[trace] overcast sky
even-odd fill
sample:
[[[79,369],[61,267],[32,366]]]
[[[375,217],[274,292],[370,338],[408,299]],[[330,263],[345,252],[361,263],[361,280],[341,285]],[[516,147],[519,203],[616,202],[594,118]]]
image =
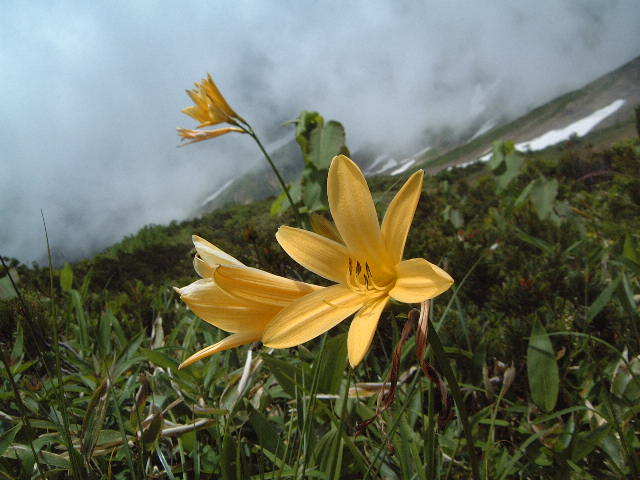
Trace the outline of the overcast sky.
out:
[[[637,0],[567,1],[359,1],[224,1],[178,2],[130,1],[89,2],[4,0],[0,18],[0,254],[28,261],[42,259],[45,249],[39,209],[44,211],[53,248],[69,259],[85,256],[150,223],[164,223],[187,216],[204,196],[260,158],[248,138],[230,135],[207,143],[178,148],[175,126],[194,127],[194,123],[179,111],[190,103],[183,91],[210,71],[233,107],[272,140],[291,131],[277,126],[304,109],[314,109],[345,124],[349,147],[373,146],[380,151],[406,151],[420,147],[425,127],[464,126],[498,103],[504,113],[514,116],[616,68],[640,54],[640,7]]]

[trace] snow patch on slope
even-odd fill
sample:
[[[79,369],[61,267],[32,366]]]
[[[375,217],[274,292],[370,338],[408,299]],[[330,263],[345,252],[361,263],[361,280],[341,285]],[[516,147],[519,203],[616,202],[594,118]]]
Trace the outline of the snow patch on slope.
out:
[[[225,191],[234,181],[236,179],[232,179],[228,181],[224,184],[224,185],[209,196],[203,201],[201,205],[202,207],[206,205],[210,202],[212,201]]]
[[[389,173],[391,174],[389,175],[397,175],[402,173],[409,169],[411,166],[415,164],[415,158],[411,158],[398,168]]]
[[[574,133],[579,137],[583,136],[593,129],[595,126],[607,117],[616,112],[626,101],[622,99],[618,99],[607,106],[594,112],[590,115],[582,119],[575,122],[564,128],[550,131],[532,140],[517,144],[516,147],[519,151],[534,151],[543,149],[569,139]]]
[[[479,129],[469,140],[470,141],[474,140],[475,139],[485,133],[491,129],[495,126],[496,126],[497,122],[495,119],[488,119]]]
[[[625,104],[625,99],[619,99],[604,107],[595,111],[589,115],[563,128],[549,131],[542,135],[531,140],[516,144],[515,148],[519,151],[523,152],[541,150],[548,147],[567,140],[575,133],[579,138],[585,135],[592,130],[595,126],[606,118],[614,113]],[[470,161],[448,167],[447,170],[454,168],[462,168],[478,162],[486,162],[490,160],[493,152],[489,151],[475,160]]]
[[[373,175],[385,173],[392,175],[398,175],[405,172],[413,166],[422,155],[431,149],[431,147],[427,146],[409,157],[398,160],[388,155],[382,155],[376,158],[373,162],[367,169],[365,173],[368,175]]]

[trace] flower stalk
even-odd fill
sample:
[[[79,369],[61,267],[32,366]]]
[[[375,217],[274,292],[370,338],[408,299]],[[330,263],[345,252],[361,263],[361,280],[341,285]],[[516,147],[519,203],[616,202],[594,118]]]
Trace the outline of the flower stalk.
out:
[[[466,440],[470,461],[472,473],[473,480],[481,480],[478,460],[475,450],[473,437],[466,409],[463,400],[462,393],[453,371],[447,358],[437,332],[431,321],[428,321],[428,329],[429,345],[431,346],[435,359],[449,386],[453,398],[458,410],[460,419]]]
[[[207,74],[207,78],[195,83],[195,88],[186,92],[195,104],[182,110],[183,113],[198,121],[199,125],[194,129],[178,128],[178,133],[182,140],[188,141],[182,145],[195,143],[215,138],[232,132],[246,134],[252,137],[256,143],[275,174],[282,189],[295,213],[298,224],[303,227],[303,219],[293,201],[289,191],[280,173],[252,127],[243,117],[236,113],[223,96],[211,76]],[[203,128],[226,123],[233,126],[218,128],[211,130]]]
[[[297,222],[300,226],[304,225],[303,219],[290,194],[289,189],[275,164],[252,127],[245,121],[245,125],[248,127],[245,131],[256,143],[275,174],[279,183],[289,202],[295,214]]]

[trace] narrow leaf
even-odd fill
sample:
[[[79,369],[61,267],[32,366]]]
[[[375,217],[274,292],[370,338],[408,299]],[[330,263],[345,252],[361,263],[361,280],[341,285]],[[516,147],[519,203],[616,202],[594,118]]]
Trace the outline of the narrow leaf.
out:
[[[538,319],[536,319],[533,326],[528,348],[527,357],[527,369],[530,389],[533,401],[544,411],[549,412],[553,410],[556,404],[559,391],[559,373],[555,355],[552,344],[546,331]]]

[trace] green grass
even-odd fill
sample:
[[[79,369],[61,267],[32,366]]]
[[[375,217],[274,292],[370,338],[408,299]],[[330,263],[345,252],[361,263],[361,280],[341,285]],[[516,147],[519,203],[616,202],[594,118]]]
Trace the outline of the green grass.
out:
[[[366,429],[362,423],[375,416],[377,395],[367,396],[362,382],[382,382],[389,376],[392,355],[407,320],[408,306],[393,303],[381,320],[371,352],[355,372],[346,365],[346,321],[320,338],[290,350],[255,349],[249,379],[241,393],[237,389],[249,351],[247,347],[217,354],[184,370],[176,370],[179,362],[204,345],[215,343],[226,334],[191,315],[170,288],[193,282],[191,233],[200,234],[247,264],[293,278],[322,282],[291,262],[273,239],[276,228],[292,218],[269,216],[269,200],[217,210],[190,221],[148,227],[93,258],[54,272],[51,286],[48,269],[9,263],[19,274],[20,298],[0,299],[0,319],[5,363],[0,370],[0,478],[174,478],[469,479],[474,456],[483,479],[539,478],[612,479],[635,478],[640,472],[640,319],[637,296],[640,292],[640,144],[630,140],[599,153],[576,143],[527,156],[520,175],[498,194],[494,175],[477,165],[427,178],[404,257],[423,257],[444,267],[456,279],[455,287],[435,300],[430,317],[443,349],[434,340],[426,358],[446,384],[446,393],[417,367],[416,338],[411,335],[401,351],[397,397]],[[558,181],[557,198],[516,201],[530,181],[542,177]],[[381,212],[399,186],[396,177],[375,177],[370,182]],[[539,218],[539,202],[549,201],[558,218]],[[469,431],[465,433],[461,417],[467,414]]]

